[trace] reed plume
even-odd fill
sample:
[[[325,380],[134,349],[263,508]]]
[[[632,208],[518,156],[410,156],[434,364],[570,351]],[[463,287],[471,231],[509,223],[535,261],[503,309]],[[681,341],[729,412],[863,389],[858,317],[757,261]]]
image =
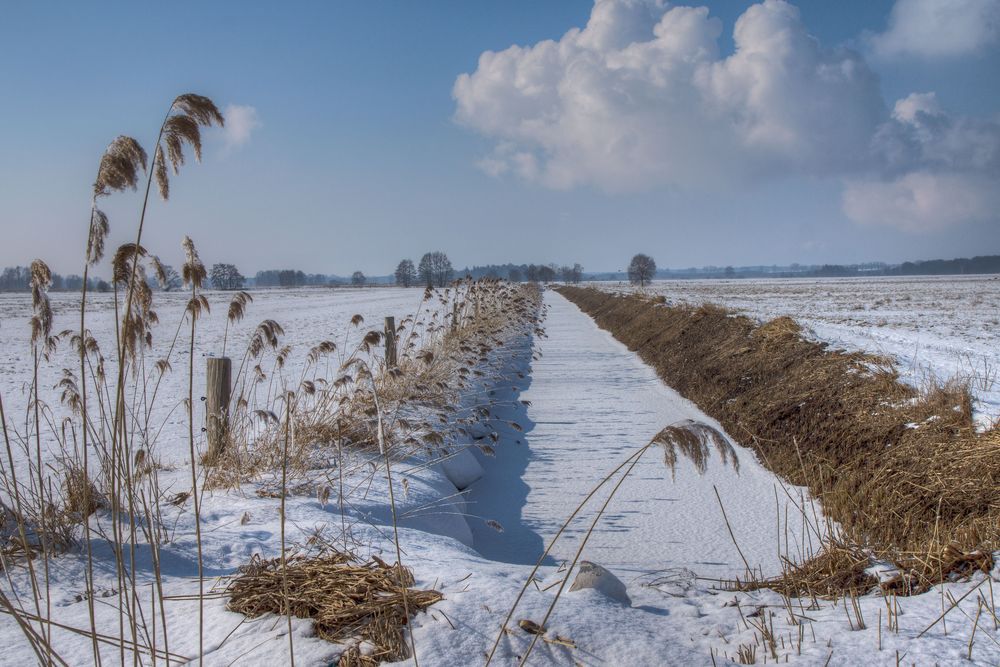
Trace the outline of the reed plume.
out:
[[[234,295],[229,307],[227,318],[230,323],[236,323],[242,320],[245,314],[246,305],[254,300],[248,292],[240,291]]]
[[[162,263],[158,256],[154,255],[150,255],[149,258],[154,270],[154,275],[158,284],[163,289],[168,289],[169,278],[166,265]]]
[[[710,444],[718,451],[725,465],[731,462],[735,471],[739,472],[739,460],[731,443],[717,430],[702,423],[691,420],[684,420],[664,428],[652,439],[652,443],[661,446],[664,452],[664,461],[674,476],[679,451],[694,464],[700,475],[706,472],[710,454]]]
[[[152,180],[155,175],[161,196],[165,201],[169,195],[169,179],[165,162],[169,158],[176,174],[184,160],[183,147],[186,142],[193,147],[196,159],[200,161],[201,153],[200,126],[224,125],[224,118],[209,98],[194,94],[183,94],[173,100],[161,125],[155,145],[154,169],[148,174],[134,247],[141,247],[141,243]],[[138,169],[133,165],[140,164],[145,170],[145,153],[133,139],[112,143],[113,150],[106,151],[108,169],[100,169],[98,181],[95,185],[95,193],[135,186]],[[185,276],[185,283],[195,279],[199,288],[207,273],[195,253],[193,262],[189,255],[185,270],[201,272]],[[136,290],[130,288],[126,296],[123,321],[127,321],[131,316]],[[124,362],[119,366],[118,402],[123,401]],[[139,262],[131,262],[132,271],[128,283],[130,287],[135,285]],[[125,354],[120,342],[119,355],[123,362]],[[185,239],[185,252],[188,253],[189,239]],[[106,164],[102,158],[102,167]]]
[[[102,156],[93,189],[91,221],[87,247],[87,265],[94,265],[102,259],[104,250],[104,243],[109,231],[108,217],[97,205],[98,198],[107,196],[114,192],[137,189],[140,171],[144,173],[147,167],[147,156],[145,151],[135,139],[122,135],[115,138],[107,148]]]
[[[131,243],[126,243],[119,247],[112,260],[112,280],[117,285],[122,285],[132,297],[133,307],[123,320],[121,332],[122,350],[128,360],[135,361],[139,348],[144,344],[150,348],[152,341],[151,327],[159,320],[152,308],[153,296],[152,291],[146,279],[146,270],[141,260],[149,255],[144,248]]]
[[[196,161],[200,162],[202,145],[200,128],[215,125],[224,126],[224,118],[210,98],[194,94],[186,94],[176,97],[161,128],[154,156],[154,171],[160,195],[163,200],[168,200],[170,187],[167,165],[168,160],[175,175],[179,173],[179,168],[185,163],[184,144],[190,145],[195,155]]]
[[[228,338],[228,332],[230,325],[240,322],[244,318],[247,305],[253,301],[252,295],[245,291],[238,291],[232,299],[229,306],[223,339],[222,352],[222,356],[225,357],[226,346]]]
[[[248,349],[250,357],[254,358],[258,357],[266,348],[277,349],[279,342],[279,337],[285,333],[280,324],[274,320],[270,319],[264,319],[257,327],[252,335]]]
[[[140,171],[145,172],[147,164],[147,153],[135,139],[122,135],[111,142],[101,159],[97,176],[93,188],[94,197],[105,196],[117,191],[122,191],[126,189],[136,190]]]
[[[51,338],[52,312],[47,290],[52,281],[51,269],[41,260],[37,259],[32,262],[30,269],[30,283],[32,298],[33,315],[31,319],[31,341],[33,345],[41,345],[46,357],[56,342]]]
[[[182,242],[182,246],[185,254],[185,261],[182,267],[182,279],[185,285],[197,289],[201,288],[204,280],[207,276],[207,271],[198,254],[193,242],[189,236],[185,236]]]

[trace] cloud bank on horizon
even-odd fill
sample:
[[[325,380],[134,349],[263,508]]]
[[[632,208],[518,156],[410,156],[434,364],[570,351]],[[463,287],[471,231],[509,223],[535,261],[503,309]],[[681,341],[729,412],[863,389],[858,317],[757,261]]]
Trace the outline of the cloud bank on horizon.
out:
[[[569,29],[560,39],[481,53],[476,71],[458,76],[453,88],[456,121],[495,141],[494,149],[478,165],[493,176],[511,175],[552,188],[594,187],[609,192],[628,192],[667,187],[716,190],[795,176],[839,179],[843,184],[842,209],[855,223],[889,225],[910,232],[930,231],[968,222],[997,220],[1000,207],[1000,115],[970,118],[943,110],[933,92],[917,92],[888,105],[882,94],[878,78],[863,54],[846,46],[825,46],[809,34],[796,7],[783,0],[766,0],[747,9],[734,24],[735,52],[723,58],[718,43],[723,24],[704,7],[671,6],[656,0],[596,0],[586,27]],[[870,58],[917,57],[933,58],[969,55],[998,41],[1000,0],[897,0],[885,33],[863,35]]]

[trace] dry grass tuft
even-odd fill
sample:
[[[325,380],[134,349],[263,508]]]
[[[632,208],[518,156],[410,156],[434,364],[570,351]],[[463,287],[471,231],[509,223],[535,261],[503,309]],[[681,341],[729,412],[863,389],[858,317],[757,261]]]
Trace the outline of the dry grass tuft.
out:
[[[66,471],[63,481],[63,494],[64,510],[76,516],[81,520],[90,516],[105,505],[104,499],[89,476],[83,474],[82,468],[71,468]]]
[[[409,654],[403,631],[414,614],[444,598],[438,591],[409,588],[415,583],[410,571],[397,565],[390,565],[375,557],[371,561],[361,562],[351,555],[334,551],[326,555],[315,557],[295,557],[287,559],[283,577],[281,558],[263,560],[256,557],[232,579],[227,589],[230,599],[227,608],[253,618],[269,613],[313,619],[316,635],[327,641],[352,644],[341,657],[339,666],[372,665],[408,658]],[[404,612],[404,590],[411,617]],[[359,642],[366,642],[372,650],[362,649]]]
[[[801,564],[785,561],[786,569],[783,575],[768,579],[737,582],[733,587],[737,590],[755,590],[768,587],[788,597],[801,596],[806,597],[835,598],[848,593],[856,596],[865,594],[878,586],[878,579],[866,571],[871,564],[869,555],[854,544],[830,540],[818,554]]]
[[[787,316],[780,316],[765,323],[758,328],[753,333],[754,339],[767,343],[777,343],[786,342],[790,339],[797,338],[801,332],[801,326],[791,318]]]

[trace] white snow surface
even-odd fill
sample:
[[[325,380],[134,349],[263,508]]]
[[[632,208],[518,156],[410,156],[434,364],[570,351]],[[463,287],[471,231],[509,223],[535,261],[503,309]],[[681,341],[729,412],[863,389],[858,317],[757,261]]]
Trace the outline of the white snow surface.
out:
[[[205,291],[211,310],[199,317],[195,336],[194,415],[196,425],[205,424],[205,403],[198,399],[204,394],[206,357],[222,355],[224,336],[227,356],[233,357],[233,375],[237,374],[246,346],[256,326],[265,319],[274,320],[286,330],[279,343],[290,346],[291,352],[281,372],[268,363],[263,368],[269,379],[264,388],[275,395],[283,383],[297,388],[308,350],[325,339],[333,341],[339,349],[316,371],[330,379],[344,355],[352,352],[368,330],[383,331],[385,316],[394,316],[397,326],[409,315],[426,324],[438,309],[437,299],[423,300],[424,289],[386,288],[302,288],[255,290],[243,320],[226,329],[227,313],[233,292]],[[155,459],[166,465],[185,465],[189,458],[186,409],[182,404],[188,393],[190,323],[183,318],[189,292],[155,292],[153,308],[160,322],[153,327],[153,349],[143,351],[146,373],[155,378],[154,364],[158,359],[169,358],[172,370],[166,373],[150,409],[151,441],[142,443]],[[23,435],[33,431],[32,415],[28,412],[32,366],[30,339],[31,297],[26,293],[0,293],[0,384],[9,427]],[[64,367],[79,375],[79,361],[68,340],[62,339],[49,362],[42,362],[39,371],[40,400],[52,410],[54,423],[71,414],[68,408],[60,404],[56,386]],[[101,346],[107,361],[107,376],[115,376],[114,350],[115,330],[114,299],[111,293],[89,293],[86,326]],[[50,294],[53,317],[52,333],[79,332],[79,294],[57,292]],[[51,431],[42,426],[43,445],[55,446],[44,441]],[[365,319],[357,326],[350,324],[355,314]],[[400,336],[401,344],[408,342],[410,327]],[[411,329],[421,335],[422,325]],[[23,479],[27,470],[18,470]]]
[[[896,359],[903,380],[918,388],[932,378],[943,382],[953,378],[969,381],[975,400],[975,417],[980,428],[992,427],[1000,415],[1000,275],[980,276],[744,279],[724,280],[656,280],[645,288],[646,292],[665,296],[669,303],[703,304],[712,302],[764,322],[779,316],[790,316],[802,325],[813,339],[831,344],[835,348],[871,352]],[[635,289],[624,283],[595,283],[604,290],[626,292]]]
[[[564,593],[547,625],[550,634],[573,640],[576,648],[538,641],[529,665],[706,665],[727,663],[743,645],[757,644],[753,623],[764,619],[775,635],[779,660],[808,665],[907,664],[966,664],[979,590],[989,599],[986,578],[950,583],[922,596],[900,599],[899,631],[887,630],[884,599],[873,594],[859,600],[868,629],[854,630],[841,604],[794,602],[795,624],[782,598],[773,592],[737,593],[722,591],[714,578],[740,575],[744,567],[712,488],[717,488],[739,547],[751,566],[774,572],[780,550],[793,558],[814,539],[805,519],[822,521],[801,490],[784,484],[760,465],[750,451],[738,447],[739,473],[715,453],[704,476],[682,459],[673,476],[655,447],[646,454],[611,502],[581,557],[602,565],[625,583],[632,606],[624,606],[590,589]],[[536,559],[575,506],[602,477],[666,425],[684,418],[716,424],[657,379],[654,372],[561,296],[547,291],[546,337],[514,339],[493,354],[504,373],[495,385],[469,388],[468,405],[490,391],[497,406],[481,431],[498,433],[494,458],[470,447],[485,472],[462,496],[439,468],[415,457],[394,469],[404,563],[414,571],[419,587],[437,587],[446,597],[413,621],[420,664],[443,667],[482,664],[507,612]],[[353,547],[395,561],[384,474],[359,461],[346,468],[345,519],[333,494],[324,506],[310,487],[300,488],[287,498],[287,543],[303,544],[318,531],[334,542],[342,538],[341,521],[349,522]],[[201,511],[208,588],[256,554],[272,558],[280,552],[278,500],[256,494],[269,479],[233,491],[206,493]],[[251,620],[225,610],[225,597],[206,600],[206,665],[276,665],[289,663],[285,618],[272,616]],[[571,525],[519,605],[493,664],[516,664],[531,638],[515,625],[520,618],[540,622],[563,577],[595,510],[589,508]],[[175,527],[162,549],[166,594],[174,598],[197,592],[192,512],[189,503],[177,508],[166,504],[164,522]],[[74,551],[52,561],[53,619],[76,628],[88,628],[87,605],[76,597],[83,589],[83,558]],[[197,601],[166,599],[171,653],[197,655]],[[109,636],[118,634],[114,568],[105,542],[97,542],[98,627]],[[342,648],[311,636],[309,621],[293,620],[296,665],[333,665]],[[31,664],[35,658],[12,618],[0,614],[0,664]],[[971,650],[975,664],[1000,664],[996,625],[984,610]],[[92,662],[89,639],[54,627],[54,648],[73,665]],[[917,638],[941,613],[946,594],[957,598],[978,587],[947,615],[947,634],[941,622]],[[13,569],[4,590],[15,588],[27,608],[30,593],[23,571]],[[306,313],[288,313],[286,320],[311,322],[319,314],[308,295],[295,300]],[[148,551],[137,556],[141,589],[148,594],[153,580]],[[160,477],[180,490],[191,483],[181,467]],[[314,484],[335,483],[338,470],[316,470]],[[105,665],[118,663],[117,646],[106,646]],[[769,649],[756,645],[757,661],[773,662]],[[601,491],[587,507],[597,508],[607,495]],[[485,524],[490,518],[504,525],[502,534]],[[147,618],[152,604],[142,601]]]

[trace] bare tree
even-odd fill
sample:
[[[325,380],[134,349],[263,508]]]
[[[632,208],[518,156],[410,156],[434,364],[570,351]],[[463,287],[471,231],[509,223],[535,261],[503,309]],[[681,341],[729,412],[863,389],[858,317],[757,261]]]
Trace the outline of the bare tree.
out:
[[[354,286],[363,286],[366,282],[366,278],[364,274],[360,270],[353,272],[351,279],[351,284]]]
[[[438,251],[426,253],[421,259],[419,264],[418,271],[421,279],[427,287],[443,287],[451,281],[454,271],[451,262],[445,253]]]
[[[235,290],[242,289],[244,285],[245,279],[234,264],[218,263],[213,265],[210,273],[212,285],[215,289],[226,290]]]
[[[578,283],[582,280],[583,266],[576,262],[573,266],[562,266],[559,270],[559,275],[561,280],[566,283]]]
[[[656,265],[653,257],[640,253],[633,256],[629,265],[628,272],[629,281],[633,284],[637,284],[642,288],[655,277]]]
[[[395,272],[395,280],[397,284],[406,287],[410,287],[417,282],[417,275],[415,267],[412,261],[408,259],[404,259],[399,264]]]

